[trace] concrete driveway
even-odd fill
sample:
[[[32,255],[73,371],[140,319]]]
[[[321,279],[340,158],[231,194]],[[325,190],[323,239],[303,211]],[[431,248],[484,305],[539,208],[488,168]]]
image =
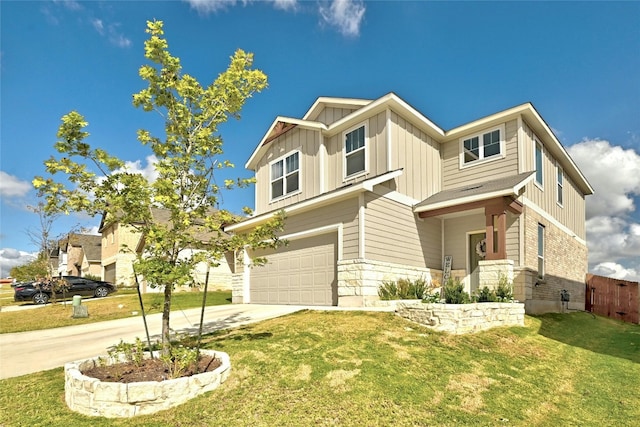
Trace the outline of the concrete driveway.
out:
[[[66,362],[107,354],[107,349],[123,340],[131,343],[138,337],[145,341],[144,324],[140,316],[117,320],[28,332],[0,334],[0,379],[14,377],[63,366]],[[307,308],[319,308],[295,306],[237,304],[206,307],[202,330],[209,332],[243,325],[289,314]],[[171,327],[176,332],[191,334],[197,334],[200,321],[200,308],[181,311],[172,311],[171,316]],[[159,339],[161,328],[161,312],[146,317],[152,340]]]

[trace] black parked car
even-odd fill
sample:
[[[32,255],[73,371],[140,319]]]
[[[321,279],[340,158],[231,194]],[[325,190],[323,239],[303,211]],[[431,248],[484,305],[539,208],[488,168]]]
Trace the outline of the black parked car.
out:
[[[75,295],[87,296],[104,297],[111,293],[116,292],[115,286],[109,282],[99,281],[81,277],[73,276],[63,276],[60,278],[55,278],[50,281],[37,281],[18,284],[14,289],[14,301],[32,301],[36,304],[46,304],[54,294],[56,299],[71,298]]]

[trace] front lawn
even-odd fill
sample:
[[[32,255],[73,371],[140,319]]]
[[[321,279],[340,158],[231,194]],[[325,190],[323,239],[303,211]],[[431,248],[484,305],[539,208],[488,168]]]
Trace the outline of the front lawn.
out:
[[[30,331],[97,322],[141,315],[139,298],[136,292],[132,290],[119,291],[105,298],[88,298],[82,300],[82,304],[87,305],[89,317],[85,318],[72,318],[72,302],[49,304],[45,306],[32,307],[33,303],[19,303],[26,307],[15,311],[0,311],[0,333],[19,332]],[[203,293],[199,292],[175,292],[172,298],[172,311],[201,307],[202,303]],[[163,293],[145,293],[142,298],[147,314],[161,313],[164,296]],[[207,306],[231,304],[231,291],[213,291],[207,293]]]
[[[460,426],[520,425],[525,426],[632,426],[640,416],[640,327],[582,313],[526,317],[526,327],[499,328],[471,335],[455,336],[434,332],[389,313],[304,311],[291,315],[205,336],[205,347],[229,352],[232,363],[231,377],[220,388],[176,408],[153,415],[121,420],[92,418],[73,413],[64,405],[64,378],[62,368],[0,381],[0,425],[136,426]]]

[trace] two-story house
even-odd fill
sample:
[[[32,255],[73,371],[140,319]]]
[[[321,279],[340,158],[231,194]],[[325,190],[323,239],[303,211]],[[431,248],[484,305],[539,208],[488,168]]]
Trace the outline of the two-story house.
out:
[[[132,287],[136,285],[134,273],[134,263],[138,256],[145,256],[145,239],[141,232],[134,227],[121,224],[116,221],[109,221],[106,215],[103,215],[99,229],[102,235],[103,276],[105,280],[120,286]],[[192,276],[195,283],[202,284],[208,279],[209,290],[229,290],[231,286],[231,269],[233,254],[228,254],[219,260],[217,266],[209,266],[204,263],[197,264],[192,272]],[[151,208],[151,217],[158,223],[165,224],[170,221],[169,211],[157,208]],[[142,292],[162,292],[162,288],[148,286],[143,277],[138,277]],[[197,235],[205,245],[210,236],[205,231],[199,231]],[[199,249],[185,249],[184,254],[189,255]],[[190,290],[186,287],[176,290]]]
[[[254,216],[225,229],[239,234],[260,225],[282,209],[287,214],[283,236],[290,244],[277,250],[246,251],[234,277],[233,302],[358,306],[373,304],[382,281],[401,278],[442,280],[444,257],[451,257],[451,276],[461,280],[470,294],[482,286],[496,284],[501,274],[513,281],[515,297],[524,302],[529,313],[561,310],[560,292],[567,289],[571,299],[569,308],[584,308],[584,282],[587,269],[587,248],[585,238],[585,197],[594,191],[532,104],[523,104],[445,131],[393,93],[374,100],[319,97],[302,118],[277,117],[245,165],[256,174]],[[254,256],[266,256],[269,261],[265,266],[248,268]]]
[[[89,275],[100,277],[102,273],[101,258],[101,236],[95,235],[70,233],[58,241],[57,256],[58,263],[56,272],[61,275],[79,276],[83,277]]]

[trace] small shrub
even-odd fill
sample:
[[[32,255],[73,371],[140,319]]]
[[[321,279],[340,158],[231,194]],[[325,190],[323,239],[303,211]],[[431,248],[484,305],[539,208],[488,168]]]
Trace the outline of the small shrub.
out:
[[[406,278],[403,278],[396,281],[383,281],[382,285],[378,288],[378,294],[381,300],[415,299],[423,299],[426,294],[427,289],[427,285],[425,280],[421,278],[414,281]]]
[[[463,304],[470,303],[471,301],[469,294],[464,290],[464,286],[459,279],[454,280],[450,277],[444,286],[444,292],[445,302],[449,304]]]
[[[425,296],[427,292],[427,285],[426,281],[422,278],[418,279],[413,282],[413,292],[414,298],[419,299],[423,299]]]
[[[398,299],[397,297],[398,293],[398,289],[395,281],[383,281],[383,283],[378,289],[378,294],[381,300],[389,300]]]
[[[410,279],[403,278],[397,280],[397,285],[398,295],[399,299],[406,299],[415,298],[415,295],[411,295],[413,290],[413,285]]]
[[[501,302],[514,302],[513,289],[513,285],[509,282],[507,277],[504,275],[500,275],[498,286],[495,292],[497,297],[497,300]]]
[[[112,346],[108,351],[109,356],[114,360],[118,360],[120,355],[122,355],[126,362],[132,363],[139,367],[141,366],[144,359],[145,344],[137,337],[135,343],[127,343],[121,340],[119,344]]]
[[[479,302],[493,302],[498,301],[496,293],[494,290],[490,289],[486,286],[479,290],[479,291],[476,298],[478,303]]]
[[[170,378],[180,378],[191,366],[196,366],[198,359],[198,352],[196,348],[191,348],[180,346],[172,348],[172,355],[161,355],[160,358],[169,372]]]

